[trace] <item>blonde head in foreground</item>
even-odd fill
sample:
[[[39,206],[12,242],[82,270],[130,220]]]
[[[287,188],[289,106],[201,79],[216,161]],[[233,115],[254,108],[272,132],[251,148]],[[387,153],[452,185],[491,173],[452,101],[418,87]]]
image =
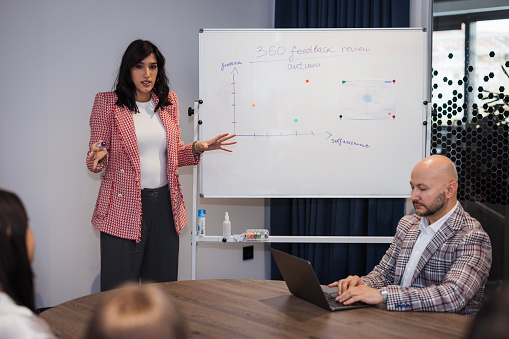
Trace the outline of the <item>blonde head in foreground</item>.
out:
[[[150,338],[154,339],[165,338],[187,338],[188,334],[185,320],[166,294],[154,285],[144,285],[138,286],[130,285],[111,292],[111,294],[99,308],[91,322],[86,338],[92,339],[119,339]]]

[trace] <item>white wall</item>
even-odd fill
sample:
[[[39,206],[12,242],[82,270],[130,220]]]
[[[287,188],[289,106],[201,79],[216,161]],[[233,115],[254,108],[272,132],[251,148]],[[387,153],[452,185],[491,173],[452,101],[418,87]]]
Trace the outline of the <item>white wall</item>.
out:
[[[111,90],[122,53],[131,41],[138,38],[147,39],[157,44],[167,59],[171,87],[179,96],[182,138],[187,143],[192,141],[193,131],[192,118],[187,116],[187,109],[198,96],[198,28],[273,28],[274,0],[144,0],[90,0],[84,1],[48,0],[34,1],[0,1],[0,101],[2,108],[0,115],[0,187],[17,192],[26,205],[37,242],[36,256],[33,266],[36,276],[36,307],[47,307],[99,290],[99,237],[89,222],[100,182],[99,175],[90,173],[85,166],[89,129],[88,122],[95,92]],[[254,260],[242,263],[240,244],[229,244],[219,247],[200,243],[198,250],[198,278],[266,278],[266,266],[263,245],[257,245]],[[264,203],[263,199],[206,201],[200,198],[198,207],[207,209],[208,234],[220,234],[223,211],[230,211],[233,233],[239,233],[246,228],[264,226]],[[190,226],[181,235],[179,280],[191,279],[191,244]],[[191,222],[192,168],[181,168],[180,173],[188,217]]]

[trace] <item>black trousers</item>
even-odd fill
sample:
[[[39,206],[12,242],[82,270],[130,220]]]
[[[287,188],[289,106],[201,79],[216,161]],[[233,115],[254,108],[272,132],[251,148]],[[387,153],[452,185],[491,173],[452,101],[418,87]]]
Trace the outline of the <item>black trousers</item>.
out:
[[[120,238],[101,232],[100,237],[101,263],[101,291],[113,289],[126,282],[164,282],[177,280],[178,270],[179,237],[176,233],[171,206],[168,185],[159,188],[142,190],[142,220],[141,239],[138,243],[134,240]]]

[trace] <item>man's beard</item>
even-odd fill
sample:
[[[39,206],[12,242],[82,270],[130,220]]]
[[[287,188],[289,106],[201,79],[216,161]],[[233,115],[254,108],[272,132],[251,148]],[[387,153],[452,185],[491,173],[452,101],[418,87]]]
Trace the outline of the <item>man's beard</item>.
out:
[[[416,212],[417,215],[423,217],[427,217],[433,215],[443,208],[446,202],[445,193],[443,192],[438,195],[438,196],[429,207],[421,203],[419,203],[421,206],[425,208],[424,212]]]

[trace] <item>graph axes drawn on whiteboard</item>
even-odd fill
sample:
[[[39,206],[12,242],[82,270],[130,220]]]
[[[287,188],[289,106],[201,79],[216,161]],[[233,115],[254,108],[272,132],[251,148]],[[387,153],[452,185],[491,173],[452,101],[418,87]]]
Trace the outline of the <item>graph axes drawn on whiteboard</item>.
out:
[[[235,73],[239,74],[238,73],[238,71],[235,66],[231,72],[232,76],[232,81],[233,93],[232,91],[233,99],[233,105],[232,103],[233,109],[233,129],[234,129],[233,133],[235,134],[236,128],[236,90],[235,84],[236,85],[235,77]]]
[[[324,132],[326,133],[315,133],[312,131],[309,133],[300,133],[296,131],[295,133],[285,133],[281,132],[278,134],[261,133],[257,134],[258,133],[246,134],[237,134],[236,137],[249,137],[258,138],[265,137],[263,138],[278,137],[289,137],[308,136],[321,136],[325,135],[328,136],[324,139],[326,140],[328,139],[333,135],[327,131]]]
[[[323,133],[319,133],[317,134],[312,131],[309,133],[299,133],[296,131],[295,133],[287,134],[279,133],[281,134],[271,134],[267,133],[263,134],[255,134],[257,133],[249,134],[237,134],[237,137],[267,137],[265,138],[274,137],[307,136],[314,136],[327,135],[326,140],[330,138],[332,134],[326,131]],[[235,66],[231,72],[232,76],[232,86],[233,92],[231,93],[233,96],[233,105],[232,103],[233,111],[233,125],[234,129],[233,133],[236,134],[236,123],[237,125],[236,116],[236,85],[235,72],[238,76],[239,73]]]

